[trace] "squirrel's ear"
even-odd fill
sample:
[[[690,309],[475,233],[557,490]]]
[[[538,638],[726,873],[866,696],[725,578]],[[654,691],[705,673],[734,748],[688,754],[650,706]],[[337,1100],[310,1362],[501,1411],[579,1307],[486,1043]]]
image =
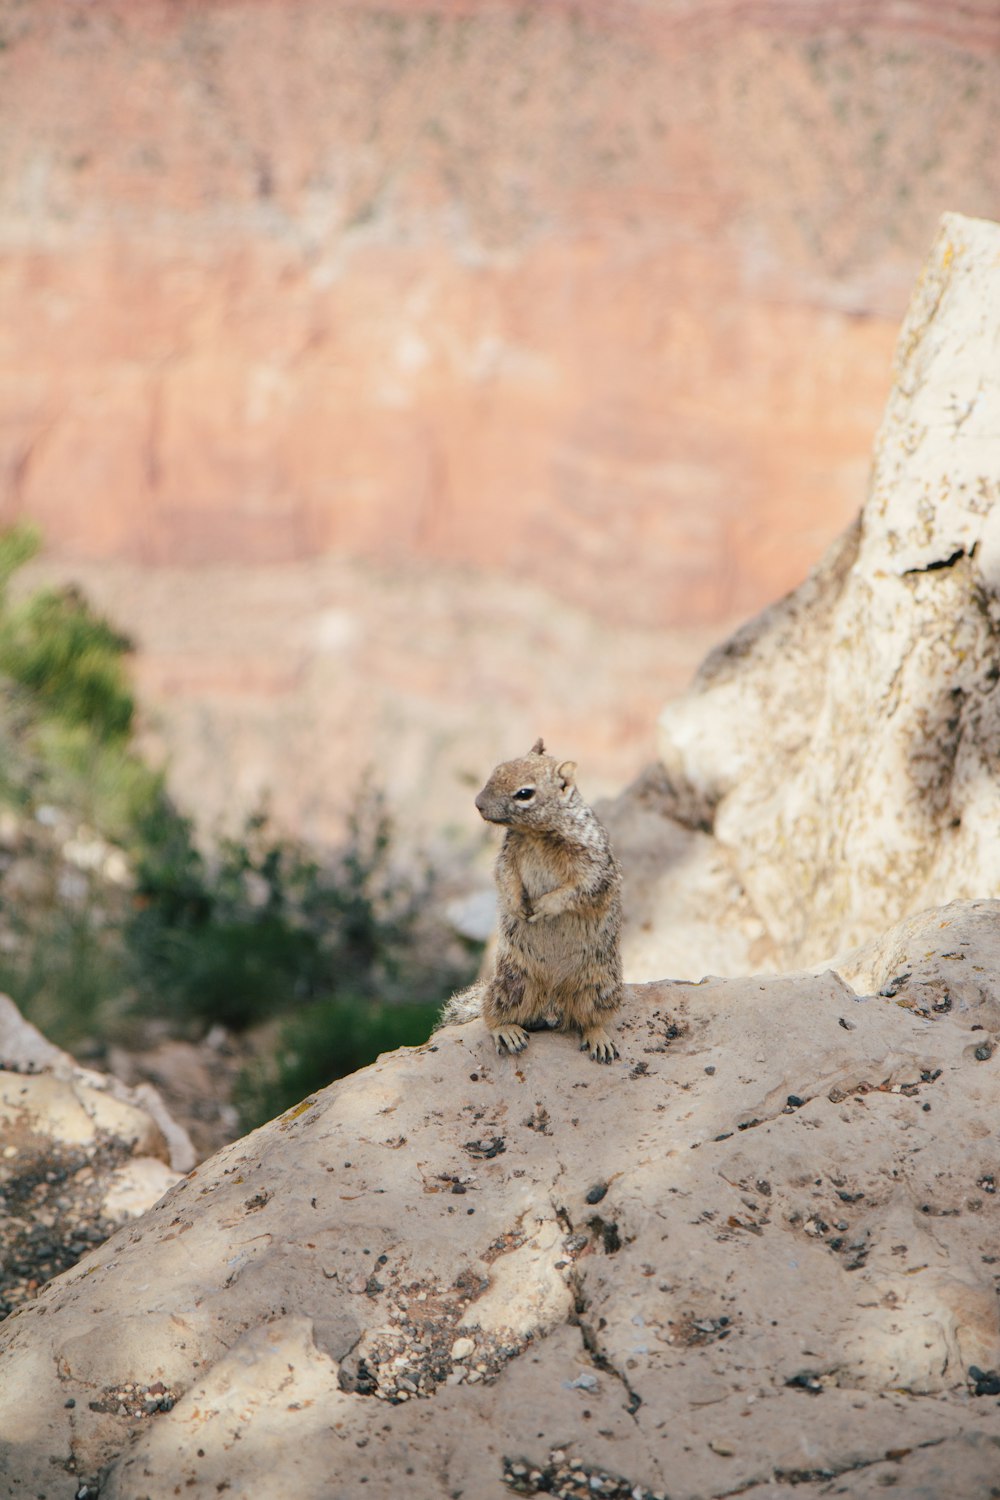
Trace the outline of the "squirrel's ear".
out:
[[[545,754],[544,746],[542,738],[540,736],[532,746],[529,754],[541,755]]]
[[[563,790],[568,789],[574,784],[576,767],[576,763],[572,761],[565,761],[558,768],[557,773],[562,783]]]

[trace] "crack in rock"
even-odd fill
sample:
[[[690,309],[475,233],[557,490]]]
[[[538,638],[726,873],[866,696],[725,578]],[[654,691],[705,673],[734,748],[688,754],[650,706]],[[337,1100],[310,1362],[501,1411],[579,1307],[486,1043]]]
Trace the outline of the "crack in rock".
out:
[[[974,558],[978,546],[978,542],[969,549],[960,547],[946,558],[934,560],[921,566],[905,569],[901,576],[905,577],[949,569],[965,557]]]
[[[889,1449],[879,1455],[838,1466],[830,1466],[812,1469],[800,1468],[776,1468],[766,1475],[746,1482],[732,1489],[713,1492],[711,1500],[731,1500],[763,1485],[784,1484],[795,1486],[819,1482],[826,1482],[885,1463],[900,1464],[912,1453],[938,1446],[946,1441],[946,1437],[938,1437],[897,1449]]]

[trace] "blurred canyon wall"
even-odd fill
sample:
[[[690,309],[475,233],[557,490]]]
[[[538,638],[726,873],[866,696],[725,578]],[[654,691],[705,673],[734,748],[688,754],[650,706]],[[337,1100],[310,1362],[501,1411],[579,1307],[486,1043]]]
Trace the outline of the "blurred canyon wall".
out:
[[[134,570],[115,585],[147,650],[155,656],[157,621],[143,614],[145,570],[298,567],[332,554],[378,568],[508,579],[623,630],[711,629],[791,588],[860,506],[899,318],[942,209],[1000,216],[1000,14],[994,0],[851,0],[559,0],[335,4],[311,0],[0,0],[0,520],[35,518],[57,559]],[[155,679],[164,698],[188,691],[180,646],[163,643],[175,675]],[[665,681],[646,674],[648,702],[631,704],[649,734]],[[482,685],[478,658],[458,678]]]
[[[1000,16],[995,3],[687,3],[326,4],[313,0],[4,1],[0,8],[0,516],[33,515],[62,552],[146,563],[283,562],[334,550],[380,558],[420,557],[518,573],[588,607],[638,623],[687,623],[754,608],[794,583],[860,504],[897,321],[942,207],[990,217],[1000,211]]]

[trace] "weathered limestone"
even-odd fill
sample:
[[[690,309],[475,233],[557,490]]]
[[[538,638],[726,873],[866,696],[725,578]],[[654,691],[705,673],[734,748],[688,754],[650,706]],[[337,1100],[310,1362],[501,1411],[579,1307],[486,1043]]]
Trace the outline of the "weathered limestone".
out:
[[[52,1044],[22,1015],[8,996],[0,994],[0,1115],[8,1129],[18,1120],[31,1131],[67,1145],[91,1145],[103,1136],[129,1143],[137,1155],[153,1156],[167,1164],[176,1176],[190,1170],[197,1158],[185,1131],[169,1115],[155,1089],[148,1085],[129,1088],[112,1075],[81,1067],[72,1056]]]
[[[112,1077],[82,1068],[70,1056],[51,1044],[25,1019],[7,997],[0,995],[0,1317],[32,1298],[39,1284],[72,1265],[88,1247],[149,1208],[193,1165],[195,1157],[187,1134],[170,1116],[154,1088],[129,1089]]]
[[[976,1496],[1000,1454],[1000,1410],[968,1373],[1000,1369],[996,1244],[1000,902],[954,903],[853,956],[851,972],[892,992],[860,997],[837,972],[634,987],[622,1022],[621,1061],[595,1069],[567,1036],[537,1034],[521,1060],[497,1059],[479,1022],[450,1029],[337,1084],[197,1168],[148,1213],[54,1282],[0,1330],[0,1494],[61,1496],[68,1467],[80,1484],[102,1475],[101,1498],[166,1500],[176,1492],[280,1493],[289,1500],[363,1494],[500,1499],[505,1463],[547,1464],[552,1451],[676,1500],[763,1485],[765,1494],[818,1495],[836,1474],[849,1495],[872,1475],[894,1474],[907,1497],[941,1494]]]
[[[682,820],[711,826],[717,850],[768,939],[770,966],[813,964],[875,936],[910,912],[959,896],[973,897],[1000,889],[1000,784],[994,772],[1000,758],[1000,517],[997,454],[1000,449],[1000,226],[947,214],[903,327],[897,349],[894,387],[879,436],[870,491],[862,516],[801,588],[761,615],[708,658],[688,695],[664,710],[658,748],[670,784],[662,807]],[[682,972],[726,967],[702,947]],[[668,941],[670,919],[656,924],[660,940]]]

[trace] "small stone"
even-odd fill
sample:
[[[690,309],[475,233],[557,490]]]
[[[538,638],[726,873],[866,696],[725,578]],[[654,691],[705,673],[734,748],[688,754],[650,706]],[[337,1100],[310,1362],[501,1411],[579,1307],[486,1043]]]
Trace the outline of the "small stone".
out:
[[[461,1337],[456,1339],[451,1348],[451,1357],[453,1361],[460,1361],[465,1359],[473,1353],[475,1349],[474,1340],[468,1337]]]
[[[607,1183],[600,1182],[596,1184],[589,1189],[585,1196],[585,1201],[589,1204],[596,1204],[603,1200],[607,1193],[608,1189]]]
[[[467,1377],[467,1383],[473,1384],[482,1380],[482,1375],[479,1370],[473,1369],[468,1372]]]
[[[711,1440],[708,1447],[719,1456],[730,1457],[734,1456],[735,1451],[732,1446],[720,1440]]]

